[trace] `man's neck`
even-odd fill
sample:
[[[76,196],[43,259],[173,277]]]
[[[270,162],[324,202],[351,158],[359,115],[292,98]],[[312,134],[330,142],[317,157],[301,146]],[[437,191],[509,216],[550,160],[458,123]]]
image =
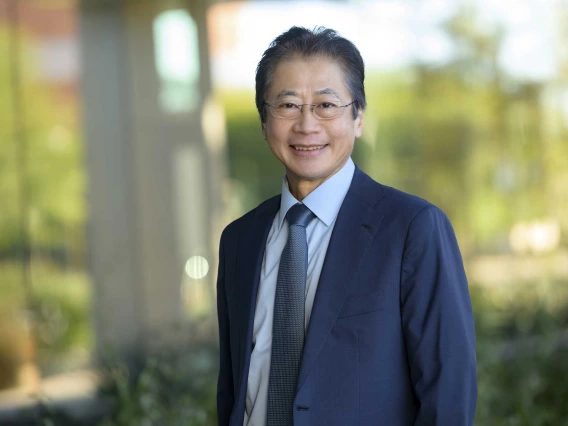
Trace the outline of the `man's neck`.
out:
[[[287,176],[288,183],[288,187],[291,193],[298,201],[302,201],[306,197],[319,186],[327,179],[314,180],[312,181],[302,180],[298,182],[295,182]]]
[[[321,178],[317,178],[312,180],[308,179],[302,179],[287,171],[286,177],[287,181],[287,185],[290,192],[298,201],[301,201],[309,195],[313,191],[323,183],[341,170],[345,165],[347,161],[345,161],[338,169],[326,176]]]

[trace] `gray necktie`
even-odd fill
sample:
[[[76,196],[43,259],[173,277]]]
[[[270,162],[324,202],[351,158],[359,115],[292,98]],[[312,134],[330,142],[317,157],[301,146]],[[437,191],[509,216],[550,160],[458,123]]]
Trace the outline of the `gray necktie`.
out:
[[[315,215],[303,204],[296,204],[289,209],[286,217],[289,227],[289,233],[287,242],[281,256],[278,273],[275,299],[271,361],[268,393],[267,416],[267,426],[293,426],[293,403],[295,395],[301,357],[304,343],[305,303],[305,291],[308,257],[308,249],[306,235],[306,228]]]

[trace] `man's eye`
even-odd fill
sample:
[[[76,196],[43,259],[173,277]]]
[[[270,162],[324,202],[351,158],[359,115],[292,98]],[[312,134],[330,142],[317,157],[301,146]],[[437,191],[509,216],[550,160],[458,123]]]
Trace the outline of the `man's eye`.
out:
[[[292,109],[296,107],[297,106],[293,103],[283,103],[278,106],[278,108],[285,109]]]
[[[336,105],[332,103],[328,102],[323,102],[319,104],[318,107],[322,109],[328,109],[336,107]]]

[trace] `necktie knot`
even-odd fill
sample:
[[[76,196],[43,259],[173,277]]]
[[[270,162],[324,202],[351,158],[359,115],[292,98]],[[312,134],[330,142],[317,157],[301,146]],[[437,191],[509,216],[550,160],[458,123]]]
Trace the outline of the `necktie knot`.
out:
[[[309,208],[303,204],[297,203],[289,209],[286,216],[289,226],[298,225],[298,226],[307,227],[310,222],[315,216],[313,212]]]

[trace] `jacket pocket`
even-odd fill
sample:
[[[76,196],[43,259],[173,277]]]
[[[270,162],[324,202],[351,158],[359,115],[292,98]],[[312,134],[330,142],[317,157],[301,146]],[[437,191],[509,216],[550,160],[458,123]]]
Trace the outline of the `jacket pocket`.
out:
[[[338,318],[342,318],[347,317],[365,314],[383,309],[385,305],[386,299],[385,290],[380,290],[373,293],[349,297],[345,302]]]

